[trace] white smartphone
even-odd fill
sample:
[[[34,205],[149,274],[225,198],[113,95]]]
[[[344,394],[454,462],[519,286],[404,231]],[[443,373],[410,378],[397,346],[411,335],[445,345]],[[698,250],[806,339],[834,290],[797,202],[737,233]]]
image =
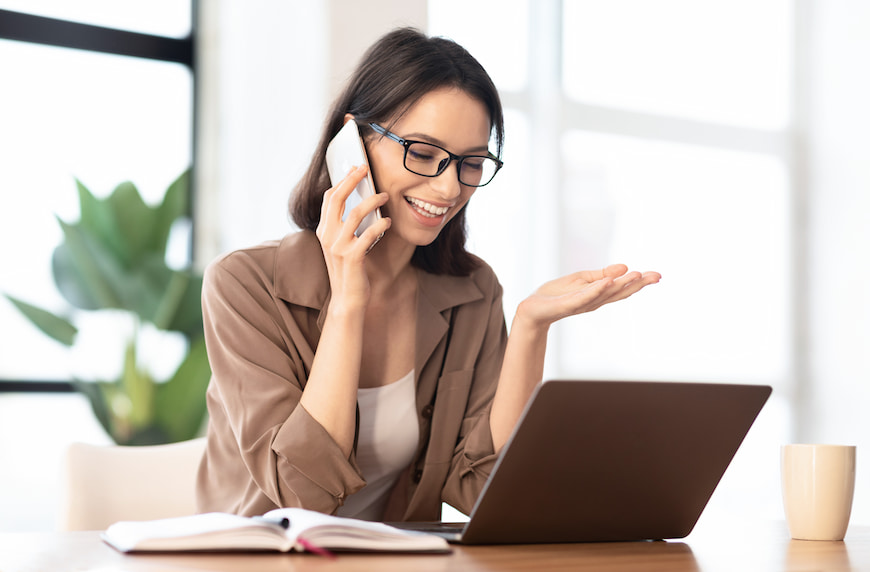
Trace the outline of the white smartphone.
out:
[[[353,167],[368,163],[364,145],[355,120],[348,120],[326,148],[326,162],[331,184],[335,185],[343,179]],[[342,220],[346,219],[350,211],[364,199],[376,193],[370,168],[366,176],[349,196],[346,202]],[[355,231],[356,236],[360,236],[364,231],[381,218],[380,209],[376,209],[365,217]]]

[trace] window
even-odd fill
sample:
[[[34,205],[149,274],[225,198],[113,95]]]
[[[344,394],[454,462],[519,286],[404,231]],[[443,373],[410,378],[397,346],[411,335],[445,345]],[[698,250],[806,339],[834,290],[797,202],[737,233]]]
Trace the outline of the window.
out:
[[[783,0],[760,2],[740,0],[723,3],[702,3],[683,0],[661,0],[654,2],[623,0],[600,2],[593,0],[564,0],[562,77],[565,95],[574,101],[666,116],[761,129],[782,129],[788,124],[790,112],[789,80],[791,15],[788,2]]]
[[[0,180],[8,206],[0,211],[0,266],[9,271],[0,272],[0,291],[49,309],[65,308],[51,276],[51,253],[62,237],[55,216],[68,220],[78,219],[76,178],[101,197],[125,180],[134,181],[148,202],[158,202],[168,185],[192,163],[193,131],[193,101],[192,44],[190,40],[191,5],[185,2],[165,2],[153,5],[140,3],[141,22],[153,22],[152,30],[186,36],[186,63],[166,60],[162,46],[178,47],[179,41],[138,34],[125,35],[109,30],[11,12],[0,12],[0,74],[5,79],[0,112],[0,152],[6,158]],[[89,324],[79,317],[81,343],[92,345],[90,351],[70,352],[40,333],[4,299],[0,299],[0,380],[68,380],[73,374],[87,379],[108,372],[95,368],[107,355],[122,356],[114,349],[117,336],[96,339],[88,334]],[[115,23],[111,1],[78,3],[75,18],[84,22]],[[71,16],[67,2],[5,2],[0,7],[18,8],[49,15]],[[141,52],[138,58],[115,54],[111,45],[104,50],[69,49],[106,41],[108,36],[121,53],[128,53],[131,46]],[[179,236],[176,256],[186,260],[189,237]]]

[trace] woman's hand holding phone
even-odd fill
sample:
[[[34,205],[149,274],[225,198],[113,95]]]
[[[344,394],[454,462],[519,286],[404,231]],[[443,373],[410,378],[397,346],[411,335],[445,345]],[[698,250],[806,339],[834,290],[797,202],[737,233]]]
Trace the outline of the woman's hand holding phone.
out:
[[[330,435],[345,455],[350,455],[354,443],[356,402],[363,348],[365,317],[370,298],[371,288],[365,267],[367,251],[390,225],[390,219],[382,218],[357,236],[354,232],[362,219],[385,202],[387,195],[370,195],[348,212],[346,220],[342,220],[347,198],[367,172],[367,168],[363,166],[352,169],[331,188],[324,193],[320,220],[316,230],[327,268],[331,291],[329,306],[308,379],[299,403]]]
[[[348,198],[359,183],[367,174],[367,167],[363,165],[353,169],[336,185],[325,192],[321,209],[321,216],[316,232],[324,254],[332,290],[332,301],[344,304],[367,306],[370,293],[369,283],[365,270],[365,259],[367,253],[389,227],[391,222],[389,218],[381,218],[358,236],[354,233],[364,218],[385,204],[389,197],[384,194],[375,194],[365,198],[347,213],[346,219],[342,220]]]

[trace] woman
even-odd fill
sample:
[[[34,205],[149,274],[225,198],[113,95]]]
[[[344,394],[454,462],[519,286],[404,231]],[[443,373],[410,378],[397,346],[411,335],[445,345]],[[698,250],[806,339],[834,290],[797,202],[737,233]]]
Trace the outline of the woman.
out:
[[[207,269],[203,297],[206,337],[213,376],[208,392],[208,447],[198,475],[199,509],[257,515],[279,506],[299,506],[328,513],[377,520],[438,520],[442,500],[468,513],[533,389],[541,381],[548,328],[553,322],[627,297],[661,278],[657,273],[628,272],[623,265],[573,274],[547,283],[519,305],[508,337],[502,307],[502,289],[489,266],[465,250],[465,204],[498,171],[504,134],[499,95],[485,71],[463,48],[448,40],[427,37],[410,28],[390,32],[370,48],[330,112],[313,162],[291,197],[290,213],[302,232],[220,258]],[[345,201],[367,170],[361,165],[331,189],[325,165],[325,147],[346,121],[356,121],[363,137],[377,194],[360,202],[343,222]],[[362,219],[379,207],[384,217],[357,237],[354,232]],[[493,134],[497,153],[487,150]]]

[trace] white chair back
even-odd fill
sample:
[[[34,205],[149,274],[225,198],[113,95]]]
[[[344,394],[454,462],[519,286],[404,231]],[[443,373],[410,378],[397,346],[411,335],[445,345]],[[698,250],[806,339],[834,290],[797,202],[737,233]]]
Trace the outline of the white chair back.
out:
[[[118,520],[146,520],[195,514],[195,482],[198,466],[205,448],[205,437],[192,440],[173,444],[146,446],[98,446],[79,443],[72,444],[67,451],[62,508],[59,521],[62,530],[103,530]]]

